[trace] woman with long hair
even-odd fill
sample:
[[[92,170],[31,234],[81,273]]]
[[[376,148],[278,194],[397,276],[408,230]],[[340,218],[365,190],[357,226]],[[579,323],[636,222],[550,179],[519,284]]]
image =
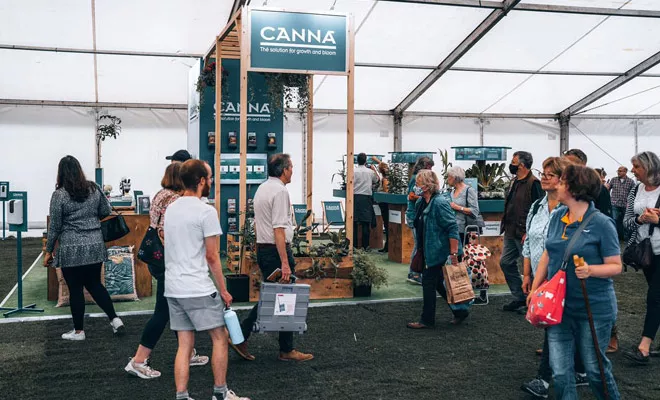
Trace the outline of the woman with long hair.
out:
[[[415,240],[414,228],[413,224],[415,216],[415,206],[422,193],[421,189],[416,186],[416,178],[418,173],[422,170],[431,170],[434,165],[432,158],[423,155],[422,157],[418,158],[413,168],[413,172],[408,185],[408,194],[407,207],[405,217],[407,226],[413,231],[413,239]],[[422,275],[409,269],[407,281],[417,284],[422,284]],[[413,254],[415,253],[415,249],[413,247]]]
[[[654,255],[652,264],[642,269],[648,284],[646,314],[640,343],[629,351],[624,352],[625,357],[639,364],[648,364],[650,356],[660,356],[660,345],[653,351],[651,347],[660,326],[660,225],[660,211],[657,206],[660,193],[660,159],[655,153],[648,151],[635,155],[632,159],[632,172],[640,183],[630,193],[624,218],[624,227],[629,246],[649,238]]]
[[[154,268],[149,265],[149,270],[157,281],[156,302],[154,312],[143,331],[137,351],[126,366],[125,371],[132,375],[145,379],[153,379],[161,376],[160,372],[152,368],[149,364],[149,358],[170,319],[168,302],[164,295],[165,279],[164,274],[155,272]],[[180,176],[181,163],[171,163],[166,169],[161,182],[162,189],[155,195],[150,208],[150,227],[157,229],[160,239],[164,240],[163,228],[165,212],[168,206],[181,197],[184,188]],[[206,356],[197,355],[194,349],[190,361],[190,366],[206,365],[210,359]]]
[[[111,214],[111,205],[94,182],[87,181],[79,162],[75,157],[69,155],[62,158],[59,162],[56,189],[51,198],[50,207],[50,221],[44,262],[44,266],[60,267],[70,293],[70,306],[73,319],[74,329],[62,335],[64,340],[85,340],[84,323],[85,302],[83,288],[87,290],[100,308],[107,314],[114,334],[121,335],[125,330],[122,321],[117,316],[109,294],[101,282],[101,267],[106,258],[106,249],[101,230],[100,220]],[[53,255],[57,243],[58,247]]]

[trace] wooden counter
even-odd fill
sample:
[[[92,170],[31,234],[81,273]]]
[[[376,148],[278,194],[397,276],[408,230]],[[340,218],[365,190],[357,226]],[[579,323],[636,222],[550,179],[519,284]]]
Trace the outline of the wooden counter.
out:
[[[152,277],[146,264],[139,260],[136,256],[137,252],[150,223],[149,215],[140,215],[136,214],[132,211],[119,211],[124,217],[130,230],[129,234],[116,241],[106,243],[106,247],[117,246],[134,246],[133,250],[135,267],[135,278],[137,295],[140,298],[152,296]],[[48,268],[48,301],[56,301],[58,293],[58,283],[55,270],[54,268]]]

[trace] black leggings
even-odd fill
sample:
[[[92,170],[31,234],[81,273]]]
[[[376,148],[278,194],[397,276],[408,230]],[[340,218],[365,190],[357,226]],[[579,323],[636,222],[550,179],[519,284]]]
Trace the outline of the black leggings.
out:
[[[70,306],[75,330],[83,330],[85,307],[84,289],[85,287],[96,303],[107,315],[110,320],[117,318],[111,298],[106,289],[101,282],[101,263],[72,267],[65,267],[61,269],[62,273],[70,292]]]
[[[140,344],[145,347],[152,350],[159,340],[170,319],[169,312],[169,308],[167,300],[164,296],[164,278],[157,280],[156,302],[154,311],[152,316],[145,326],[141,337]]]
[[[660,256],[656,255],[653,261],[653,265],[643,271],[649,286],[647,293],[647,308],[643,331],[643,336],[654,339],[660,326]]]

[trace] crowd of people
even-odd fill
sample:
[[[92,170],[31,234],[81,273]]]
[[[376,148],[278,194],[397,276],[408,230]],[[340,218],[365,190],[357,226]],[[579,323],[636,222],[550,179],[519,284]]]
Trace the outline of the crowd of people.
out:
[[[546,328],[537,377],[522,384],[522,389],[538,398],[547,398],[550,381],[554,382],[555,394],[560,399],[577,399],[576,386],[589,384],[597,398],[621,398],[607,354],[618,350],[616,323],[617,301],[612,278],[623,269],[621,240],[625,239],[629,248],[647,246],[652,252],[652,261],[641,267],[648,284],[646,317],[638,346],[623,353],[628,360],[643,365],[660,352],[652,346],[660,324],[660,159],[652,152],[637,153],[631,161],[636,182],[627,176],[628,169],[622,165],[614,178],[605,182],[604,173],[587,167],[587,155],[577,148],[543,161],[539,179],[533,174],[533,155],[523,151],[515,152],[508,168],[513,177],[506,199],[501,227],[504,243],[500,264],[513,298],[502,311],[525,314],[535,289],[563,269],[567,274],[563,321]],[[188,399],[189,366],[213,365],[213,400],[244,400],[227,387],[226,375],[230,345],[244,360],[256,360],[246,344],[258,312],[254,307],[241,325],[246,342],[233,344],[224,326],[223,310],[233,302],[227,291],[218,252],[221,229],[217,214],[204,200],[210,193],[213,176],[208,162],[192,159],[188,152],[180,149],[171,159],[150,208],[150,226],[157,230],[165,250],[165,273],[151,271],[157,281],[155,312],[145,326],[137,350],[124,369],[127,373],[147,380],[162,376],[148,361],[168,322],[179,343],[174,364],[177,400]],[[59,163],[56,188],[51,198],[49,226],[44,265],[61,267],[69,290],[74,329],[61,335],[65,340],[84,340],[85,288],[108,316],[113,333],[121,335],[125,330],[101,281],[101,266],[107,255],[99,221],[110,214],[111,206],[96,184],[87,180],[77,159],[67,155]],[[442,265],[460,263],[469,227],[479,227],[480,214],[477,191],[465,183],[465,172],[460,166],[448,169],[446,182],[451,190],[444,194],[430,158],[422,157],[416,162],[410,182],[406,223],[413,231],[414,247],[409,281],[422,284],[423,310],[418,320],[407,324],[410,329],[427,329],[435,326],[437,293],[446,298]],[[282,283],[294,279],[295,261],[290,246],[293,235],[291,203],[286,185],[292,181],[293,163],[287,154],[275,154],[268,159],[268,180],[259,187],[254,198],[257,262],[264,277],[280,268]],[[366,154],[360,153],[355,174],[355,235],[361,230],[361,245],[367,248],[373,215],[372,189],[387,187],[387,164],[366,167]],[[315,356],[295,350],[292,332],[279,333],[279,361],[311,361]],[[208,333],[213,344],[212,357],[196,354],[195,331]],[[459,324],[470,315],[470,304],[449,304],[453,324]],[[474,304],[488,304],[487,292],[480,292]],[[583,260],[576,266],[573,255]]]

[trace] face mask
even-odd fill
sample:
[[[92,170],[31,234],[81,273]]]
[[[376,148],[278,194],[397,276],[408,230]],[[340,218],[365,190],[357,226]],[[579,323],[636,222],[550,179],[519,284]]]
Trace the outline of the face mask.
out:
[[[509,170],[512,175],[516,175],[519,167],[518,165],[509,164]]]
[[[423,194],[423,190],[422,188],[415,185],[414,188],[414,192],[416,196],[421,196]]]

